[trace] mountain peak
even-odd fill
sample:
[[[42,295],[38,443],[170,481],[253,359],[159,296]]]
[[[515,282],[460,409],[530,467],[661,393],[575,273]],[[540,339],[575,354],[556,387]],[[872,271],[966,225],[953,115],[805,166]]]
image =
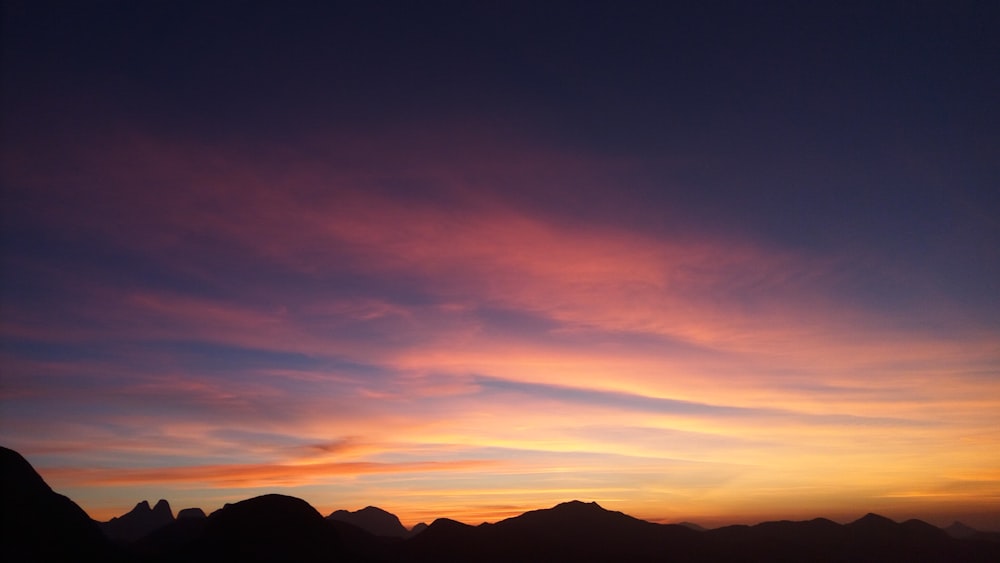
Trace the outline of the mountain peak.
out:
[[[208,518],[206,514],[202,509],[197,507],[191,508],[185,508],[180,510],[177,514],[177,519],[203,519]]]
[[[970,527],[959,521],[956,521],[943,530],[951,537],[958,539],[968,538],[973,536],[978,532],[974,528]]]
[[[315,561],[320,553],[327,559],[340,561],[346,558],[338,532],[330,526],[316,509],[303,499],[282,494],[267,494],[229,504],[212,513],[204,523],[200,538],[195,544],[199,551],[198,561]]]
[[[555,505],[551,510],[566,511],[571,511],[583,513],[609,512],[608,511],[595,502],[586,502],[578,500],[572,500]]]
[[[894,525],[897,523],[886,517],[873,513],[869,513],[848,525],[855,526],[879,526]]]
[[[544,529],[552,533],[567,535],[583,533],[603,533],[613,529],[630,526],[638,522],[640,526],[657,526],[616,511],[607,510],[595,502],[586,502],[575,500],[558,504],[551,508],[534,510],[501,521],[491,525],[503,529]]]
[[[174,519],[173,513],[168,501],[164,499],[160,499],[155,505],[152,510],[153,513],[157,514],[158,517],[165,518],[170,520]]]
[[[143,500],[135,505],[131,511],[118,517],[114,517],[110,521],[99,523],[102,530],[107,537],[118,541],[133,542],[173,522],[174,516],[168,502],[161,498],[152,509],[147,500]]]
[[[393,537],[405,537],[408,532],[396,515],[374,506],[368,506],[362,509],[352,512],[345,510],[337,510],[327,516],[328,520],[344,522],[358,527],[376,536]]]

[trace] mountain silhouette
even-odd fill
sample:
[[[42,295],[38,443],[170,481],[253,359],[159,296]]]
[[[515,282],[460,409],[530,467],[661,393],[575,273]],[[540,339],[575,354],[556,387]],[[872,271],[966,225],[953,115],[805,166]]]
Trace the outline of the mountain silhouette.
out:
[[[818,518],[810,521],[774,521],[761,523],[753,526],[739,525],[723,527],[705,532],[705,536],[708,540],[703,555],[710,554],[723,560],[731,554],[739,554],[744,560],[751,561],[789,560],[802,561],[831,561],[836,559],[827,559],[831,554],[836,553],[845,538],[842,526],[828,519]]]
[[[374,506],[369,506],[360,510],[352,512],[344,510],[338,510],[330,514],[326,519],[344,522],[352,524],[377,536],[403,538],[409,535],[408,531],[401,523],[397,516]]]
[[[861,560],[885,560],[889,558],[897,560],[918,561],[941,561],[954,560],[956,543],[943,531],[920,520],[911,520],[898,524],[887,518],[873,514],[869,514],[862,518],[845,525],[848,537],[844,550],[845,555]]]
[[[405,544],[410,559],[417,561],[522,561],[527,560],[550,561],[658,561],[685,556],[700,540],[699,533],[682,526],[654,524],[617,512],[609,511],[594,503],[571,501],[551,508],[532,511],[492,524],[485,524],[475,527],[440,519]]]
[[[405,538],[377,535],[349,522],[325,518],[304,500],[274,493],[227,505],[207,517],[198,509],[185,509],[173,520],[136,540],[115,546],[77,504],[51,490],[25,459],[14,451],[0,447],[0,473],[3,488],[0,557],[4,561],[74,561],[89,560],[119,562],[311,562],[406,563],[475,561],[488,563],[534,561],[557,563],[601,561],[704,563],[722,561],[832,563],[898,561],[936,563],[995,563],[1000,560],[1000,543],[995,536],[953,524],[948,530],[968,537],[960,540],[925,522],[913,519],[900,523],[872,513],[844,526],[823,518],[806,521],[778,521],[700,531],[681,525],[655,524],[587,502],[573,501],[526,513],[491,524],[472,526],[448,519],[438,519],[418,533]],[[162,501],[152,508],[144,501],[115,521],[135,521],[153,514],[172,517],[168,503]],[[372,508],[362,510],[386,522],[387,512]]]
[[[882,532],[882,533],[889,532],[896,528],[896,523],[892,520],[883,516],[873,513],[869,513],[861,518],[846,525],[850,528],[867,532],[877,533]]]
[[[428,524],[424,522],[420,522],[412,527],[408,532],[407,537],[410,538],[422,532],[428,528]]]
[[[943,529],[950,537],[958,539],[969,540],[983,541],[1000,543],[1000,532],[986,532],[975,529],[957,521]]]
[[[417,535],[399,546],[396,558],[406,561],[468,561],[476,560],[474,554],[482,550],[479,545],[482,540],[477,534],[477,528],[448,518],[438,518]]]
[[[28,462],[18,452],[0,446],[0,507],[0,559],[7,561],[41,561],[118,560],[118,553],[93,520],[76,504],[68,498],[54,492]]]
[[[207,520],[203,536],[191,544],[196,549],[188,554],[189,560],[216,561],[222,560],[246,562],[255,561],[313,561],[325,559],[342,551],[338,535],[315,509],[303,500],[285,495],[270,494],[227,505],[211,514]]]
[[[978,531],[958,521],[956,521],[943,530],[951,537],[958,539],[965,539],[974,536]]]
[[[323,519],[313,507],[301,499],[282,495],[265,495],[225,506],[206,517],[197,517],[202,513],[198,508],[194,516],[181,515],[171,524],[155,531],[130,546],[130,553],[140,561],[252,561],[391,561],[389,550],[393,540],[380,538],[350,523]]]
[[[201,519],[208,518],[204,511],[200,508],[194,508],[186,508],[179,511],[176,518],[177,520],[186,519]]]
[[[121,542],[131,543],[147,535],[153,531],[163,527],[173,522],[174,518],[171,508],[166,500],[160,499],[152,509],[146,500],[141,501],[130,511],[122,516],[113,518],[107,522],[99,523],[102,530],[110,539]]]
[[[171,523],[155,530],[126,547],[135,560],[144,561],[173,561],[182,560],[187,557],[189,552],[193,550],[192,544],[201,538],[204,534],[208,521],[207,517],[191,517],[179,513],[177,519]]]

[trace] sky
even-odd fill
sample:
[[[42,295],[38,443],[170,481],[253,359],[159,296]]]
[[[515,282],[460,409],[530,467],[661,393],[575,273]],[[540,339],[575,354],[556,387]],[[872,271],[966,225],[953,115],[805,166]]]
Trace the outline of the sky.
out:
[[[51,486],[103,521],[146,499],[205,510],[272,491],[302,497],[323,513],[374,505],[398,514],[406,526],[444,516],[475,524],[578,498],[654,521],[715,525],[819,517],[848,522],[869,512],[1000,530],[1000,103],[1000,5],[992,2],[363,2],[5,2],[2,32],[2,228],[0,274],[0,443],[24,454]]]

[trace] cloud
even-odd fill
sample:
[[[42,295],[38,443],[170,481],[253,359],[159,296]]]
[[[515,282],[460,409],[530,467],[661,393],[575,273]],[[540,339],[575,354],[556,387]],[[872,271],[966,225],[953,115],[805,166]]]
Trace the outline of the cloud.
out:
[[[481,471],[498,464],[494,461],[480,460],[398,463],[351,462],[337,463],[320,463],[296,465],[262,464],[205,465],[201,466],[93,470],[66,468],[51,468],[46,470],[46,475],[74,486],[168,484],[186,483],[206,487],[231,488],[264,487],[288,487],[319,482],[339,477],[387,473],[416,473],[463,471]]]
[[[909,420],[896,418],[830,414],[812,414],[777,408],[754,408],[713,404],[587,388],[582,388],[515,381],[485,376],[475,376],[475,382],[488,392],[513,393],[539,399],[579,403],[629,411],[643,411],[687,417],[721,419],[795,420],[803,423],[854,426],[927,426],[934,423],[924,420]]]

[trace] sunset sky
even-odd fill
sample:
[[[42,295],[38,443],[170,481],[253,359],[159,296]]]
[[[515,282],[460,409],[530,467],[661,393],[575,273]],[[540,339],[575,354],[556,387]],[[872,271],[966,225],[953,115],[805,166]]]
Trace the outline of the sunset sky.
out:
[[[398,514],[406,526],[444,516],[479,524],[576,498],[651,520],[716,525],[823,516],[846,522],[868,513],[1000,530],[1000,4],[993,2],[608,2],[46,2],[4,1],[2,40],[2,262],[0,266],[0,444],[20,451],[54,488],[103,521],[146,499],[207,510],[271,491],[302,497],[323,513],[374,505]]]

